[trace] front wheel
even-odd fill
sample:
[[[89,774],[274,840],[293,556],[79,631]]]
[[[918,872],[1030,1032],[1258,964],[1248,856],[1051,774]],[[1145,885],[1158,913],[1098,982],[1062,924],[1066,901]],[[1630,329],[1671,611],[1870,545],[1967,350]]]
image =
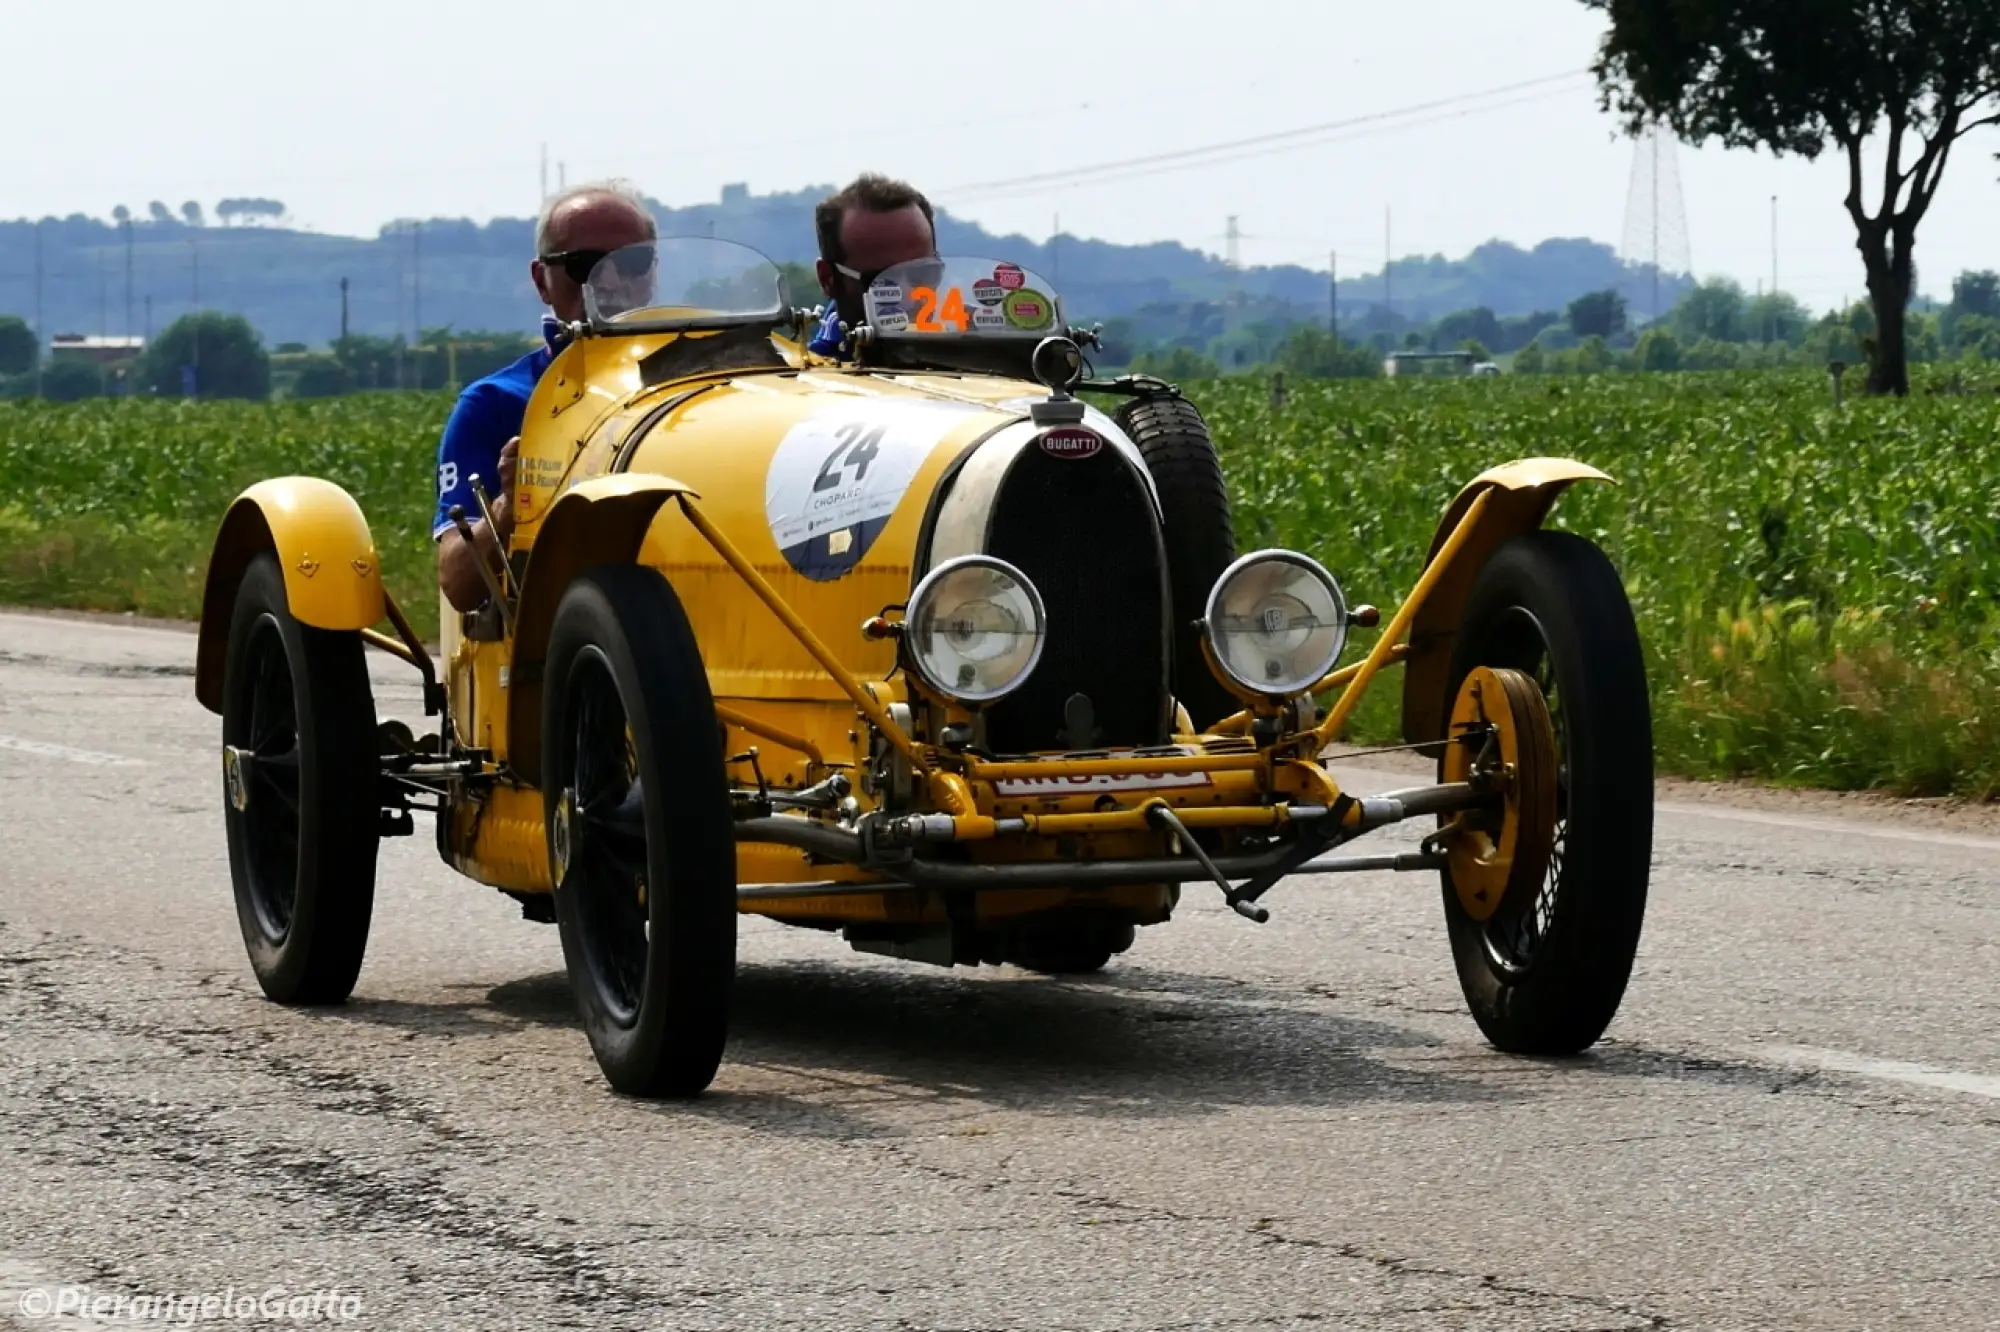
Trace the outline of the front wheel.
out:
[[[303,626],[289,613],[282,574],[272,554],[253,559],[241,580],[229,629],[223,714],[225,820],[232,882],[241,931],[256,979],[269,998],[287,1004],[339,1003],[351,993],[362,964],[372,913],[381,810],[374,704],[360,635]]]
[[[692,1097],[706,1088],[718,1068],[726,1037],[736,952],[735,850],[719,723],[696,642],[678,598],[655,569],[612,565],[587,572],[566,591],[555,615],[547,658],[543,741],[545,806],[557,921],[570,980],[590,1043],[606,1080],[619,1092],[646,1097]]]
[[[1512,538],[1494,552],[1474,583],[1458,631],[1446,697],[1448,705],[1477,666],[1520,672],[1540,686],[1555,739],[1554,821],[1544,873],[1509,884],[1498,906],[1481,920],[1469,912],[1447,868],[1442,894],[1454,960],[1471,1013],[1489,1042],[1505,1052],[1547,1055],[1575,1054],[1599,1040],[1621,1003],[1639,943],[1648,887],[1653,817],[1653,749],[1648,692],[1641,649],[1628,599],[1614,567],[1596,546],[1567,532],[1535,531]]]

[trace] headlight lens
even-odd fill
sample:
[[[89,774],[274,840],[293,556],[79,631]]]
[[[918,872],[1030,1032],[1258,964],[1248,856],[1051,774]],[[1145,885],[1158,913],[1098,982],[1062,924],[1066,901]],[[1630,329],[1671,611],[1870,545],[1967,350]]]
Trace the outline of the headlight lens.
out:
[[[1217,661],[1232,681],[1255,695],[1290,695],[1308,688],[1332,669],[1344,646],[1347,628],[1347,607],[1336,581],[1321,565],[1307,557],[1288,551],[1266,550],[1241,557],[1220,576],[1206,605],[1206,629]]]
[[[925,682],[942,695],[966,703],[990,702],[1009,693],[1025,681],[1041,656],[1046,630],[1044,607],[1038,593],[1019,570],[999,560],[977,555],[955,558],[937,567],[920,582],[910,602],[905,640],[912,663]]]

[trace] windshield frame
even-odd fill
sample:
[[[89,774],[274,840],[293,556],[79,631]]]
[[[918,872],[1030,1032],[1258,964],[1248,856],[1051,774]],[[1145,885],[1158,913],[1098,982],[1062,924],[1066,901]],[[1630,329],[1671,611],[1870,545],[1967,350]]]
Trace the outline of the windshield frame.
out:
[[[802,334],[807,313],[795,307],[783,268],[754,246],[717,237],[676,235],[656,237],[644,243],[660,247],[676,241],[695,241],[725,245],[748,252],[768,265],[776,279],[774,306],[769,310],[660,315],[655,317],[631,319],[601,314],[591,283],[580,284],[585,316],[573,326],[583,335],[611,337],[690,331],[719,331],[749,327],[764,327],[774,331],[786,328]],[[663,304],[644,308],[666,310],[685,307]]]

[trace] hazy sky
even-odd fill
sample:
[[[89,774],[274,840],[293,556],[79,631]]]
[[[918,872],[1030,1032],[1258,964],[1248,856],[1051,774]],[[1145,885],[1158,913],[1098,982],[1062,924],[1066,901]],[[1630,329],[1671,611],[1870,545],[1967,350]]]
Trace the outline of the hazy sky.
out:
[[[1458,255],[1493,236],[1528,244],[1553,235],[1623,241],[1634,150],[1600,111],[1586,77],[1601,21],[1576,0],[1010,0],[1006,3],[635,0],[579,5],[499,0],[100,0],[96,5],[9,5],[0,115],[11,128],[0,216],[109,212],[113,205],[255,194],[285,200],[300,226],[365,235],[395,215],[489,217],[533,212],[542,143],[571,178],[622,173],[670,204],[706,201],[732,180],[761,192],[841,179],[864,167],[906,175],[955,212],[1040,238],[1052,230],[1131,242],[1171,238],[1221,253],[1226,216],[1238,216],[1245,261],[1325,264],[1337,248],[1343,275],[1380,269],[1388,207],[1395,252]],[[1694,270],[1769,280],[1771,195],[1778,195],[1779,282],[1817,306],[1862,294],[1860,267],[1842,205],[1845,165],[1680,147],[1678,156]],[[1918,243],[1921,285],[1942,295],[1959,268],[2000,266],[2000,133],[1962,144]],[[1352,128],[1186,169],[982,190],[980,184],[1357,119]],[[1501,88],[1517,90],[1389,119],[1360,119]]]

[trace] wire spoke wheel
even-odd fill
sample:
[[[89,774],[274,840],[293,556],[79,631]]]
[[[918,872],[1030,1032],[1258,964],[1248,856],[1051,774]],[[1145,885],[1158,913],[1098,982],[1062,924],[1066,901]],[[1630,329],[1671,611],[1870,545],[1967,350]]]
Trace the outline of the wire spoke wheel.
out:
[[[584,927],[581,934],[585,959],[606,1000],[609,1018],[623,1028],[637,1021],[649,950],[644,879],[646,852],[643,787],[627,760],[626,714],[610,665],[600,649],[587,648],[580,654],[570,676],[569,849],[562,890],[571,895]]]
[[[1478,919],[1464,907],[1448,869],[1443,876],[1447,923],[1463,990],[1481,1031],[1499,1048],[1522,1053],[1563,1054],[1585,1049],[1602,1035],[1622,1001],[1641,933],[1651,856],[1653,755],[1649,700],[1636,628],[1616,570],[1595,546],[1569,533],[1536,531],[1513,538],[1495,550],[1468,595],[1454,649],[1448,701],[1476,666],[1518,671],[1540,689],[1555,744],[1554,819],[1545,871],[1531,882],[1512,882],[1492,914]]]
[[[222,689],[225,820],[239,923],[253,969],[267,996],[284,1003],[335,1003],[350,994],[359,973],[371,919],[381,806],[374,706],[359,634],[306,627],[291,615],[276,559],[268,553],[252,561],[237,585]]]
[[[550,631],[543,701],[543,788],[558,929],[578,1009],[600,1068],[614,1089],[640,1096],[693,1096],[713,1079],[725,1044],[736,948],[735,845],[719,725],[695,638],[670,584],[653,569],[606,565],[579,576],[564,594]]]

